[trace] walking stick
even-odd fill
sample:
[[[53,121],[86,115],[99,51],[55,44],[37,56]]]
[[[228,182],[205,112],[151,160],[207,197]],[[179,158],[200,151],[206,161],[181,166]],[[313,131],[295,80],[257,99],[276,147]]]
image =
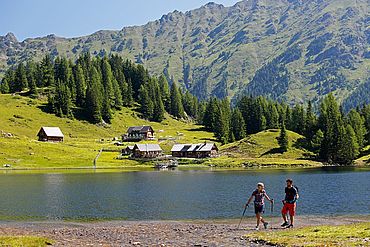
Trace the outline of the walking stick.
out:
[[[273,214],[274,208],[274,201],[272,198],[271,205],[271,214]]]
[[[248,207],[250,206],[246,205],[243,212],[239,223],[237,228],[238,230],[240,226],[246,211],[247,207]]]

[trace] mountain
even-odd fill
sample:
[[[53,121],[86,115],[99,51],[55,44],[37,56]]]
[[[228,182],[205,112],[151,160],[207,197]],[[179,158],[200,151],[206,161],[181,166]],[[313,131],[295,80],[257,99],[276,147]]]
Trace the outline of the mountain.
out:
[[[235,99],[241,94],[264,95],[291,103],[297,103],[310,99],[316,102],[331,91],[348,107],[364,103],[370,103],[370,0],[246,0],[229,7],[214,3],[210,3],[200,8],[184,13],[177,11],[165,15],[160,19],[141,26],[126,27],[119,31],[100,31],[88,36],[67,39],[51,35],[44,37],[24,40],[20,42],[10,33],[0,38],[0,67],[2,71],[13,64],[33,57],[36,61],[49,52],[53,56],[62,55],[73,59],[84,51],[99,56],[119,54],[142,64],[152,73],[164,73],[170,81],[176,81],[202,99],[212,96],[222,97],[229,96]]]

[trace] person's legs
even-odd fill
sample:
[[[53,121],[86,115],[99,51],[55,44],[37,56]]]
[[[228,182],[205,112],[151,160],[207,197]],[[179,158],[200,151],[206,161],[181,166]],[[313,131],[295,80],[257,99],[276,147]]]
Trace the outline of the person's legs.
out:
[[[290,216],[290,225],[292,228],[294,224],[294,220],[296,208],[296,204],[294,203],[295,204],[290,204],[289,212]]]
[[[256,213],[257,225],[255,226],[259,227],[261,219],[261,214],[260,213]]]
[[[285,203],[282,210],[282,217],[284,221],[284,222],[281,226],[283,227],[288,225],[287,215],[288,211],[288,208],[286,203]]]

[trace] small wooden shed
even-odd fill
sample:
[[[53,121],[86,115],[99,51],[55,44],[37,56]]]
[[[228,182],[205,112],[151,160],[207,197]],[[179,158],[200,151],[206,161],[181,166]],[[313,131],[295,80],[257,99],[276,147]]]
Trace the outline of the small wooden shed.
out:
[[[50,142],[63,142],[64,138],[64,136],[62,132],[59,127],[41,127],[37,135],[39,141]]]

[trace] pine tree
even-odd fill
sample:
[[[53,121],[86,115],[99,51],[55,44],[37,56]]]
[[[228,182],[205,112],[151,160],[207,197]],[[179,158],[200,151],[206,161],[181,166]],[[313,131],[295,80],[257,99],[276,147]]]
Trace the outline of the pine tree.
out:
[[[308,142],[311,142],[316,132],[317,126],[316,128],[317,122],[316,124],[317,120],[312,108],[312,104],[311,101],[309,101],[306,113],[305,122],[305,137],[306,137]]]
[[[322,146],[322,142],[324,138],[324,134],[320,129],[316,131],[316,132],[312,138],[311,143],[310,141],[310,146],[313,152],[317,154],[320,152],[320,147]]]
[[[266,125],[268,129],[274,129],[278,128],[279,124],[279,114],[276,107],[274,103],[270,102],[267,109],[268,113],[268,118],[266,120]]]
[[[232,139],[239,140],[240,140],[246,137],[245,128],[245,123],[242,114],[238,108],[237,108],[233,110],[233,111],[231,119],[231,129]]]
[[[286,130],[285,125],[283,122],[280,130],[280,134],[278,138],[277,138],[280,149],[282,152],[286,152],[288,149],[289,144],[288,135]]]
[[[113,104],[115,109],[121,109],[122,105],[123,105],[122,96],[121,90],[119,85],[116,79],[113,79],[113,85],[114,99]]]
[[[76,105],[81,107],[85,106],[86,97],[86,93],[87,87],[84,74],[82,68],[80,64],[77,64],[75,71],[76,92]]]
[[[72,107],[71,95],[68,88],[65,84],[58,80],[56,83],[56,86],[54,94],[54,100],[53,98],[54,105],[53,109],[55,109],[56,115],[60,117],[64,117],[73,118]]]
[[[356,136],[355,132],[349,123],[345,128],[343,127],[342,126],[342,130],[344,134],[341,139],[340,145],[339,154],[338,153],[339,159],[336,161],[343,164],[351,164],[356,158],[359,154],[359,147]]]
[[[132,106],[134,100],[133,97],[133,91],[132,86],[131,79],[128,79],[127,82],[127,91],[125,91],[124,98],[124,102],[123,102],[125,106]]]
[[[93,123],[100,123],[102,120],[102,113],[101,115],[102,107],[102,95],[101,97],[102,89],[101,91],[99,84],[100,86],[99,76],[97,71],[96,68],[92,67],[90,71],[90,81],[87,85],[86,98],[86,109],[89,117]]]
[[[296,105],[293,109],[292,111],[292,115],[293,131],[300,134],[304,134],[305,132],[305,113],[304,109],[301,105]]]
[[[225,116],[222,110],[222,108],[221,104],[219,104],[216,109],[215,114],[216,119],[218,119],[215,124],[215,130],[214,130],[216,138],[223,144],[227,144],[229,140],[229,125]]]
[[[27,62],[26,67],[26,75],[29,89],[29,93],[32,97],[36,97],[37,96],[36,79],[36,67],[35,63],[31,60]]]
[[[365,126],[365,122],[364,118],[360,115],[360,113],[353,109],[349,112],[347,119],[348,117],[348,123],[350,124],[354,131],[356,135],[357,141],[360,149],[364,147],[365,141],[366,130]]]
[[[370,145],[370,105],[365,105],[361,111],[362,117],[364,118],[364,122],[366,130],[365,139],[366,140],[365,143],[369,145]]]
[[[219,106],[218,107],[218,102],[216,98],[211,98],[205,107],[205,111],[203,115],[202,123],[208,131],[213,131],[215,130],[216,122],[218,121],[216,118],[216,112]]]
[[[140,110],[142,114],[145,119],[152,119],[154,111],[154,105],[152,100],[149,96],[149,94],[147,88],[146,89],[145,85],[141,85],[140,89],[139,90],[139,98],[141,106],[140,105]]]
[[[0,93],[2,94],[6,94],[10,92],[9,84],[8,83],[7,79],[3,78],[3,79],[0,84]]]
[[[158,79],[161,92],[164,106],[165,106],[166,111],[170,112],[170,90],[168,82],[165,76],[162,74]]]
[[[26,70],[26,69],[23,63],[20,63],[17,68],[15,74],[15,85],[14,87],[15,91],[19,92],[22,91],[28,87],[27,77]]]
[[[40,67],[41,73],[41,80],[39,86],[40,87],[46,86],[50,86],[54,85],[54,70],[52,61],[49,55],[47,55],[42,59]]]
[[[184,118],[184,112],[181,95],[178,88],[174,82],[171,87],[170,98],[171,99],[170,106],[170,111],[169,113],[175,117],[180,118]]]
[[[161,92],[158,84],[157,83],[153,86],[155,86],[155,91],[154,104],[153,115],[152,120],[158,122],[162,122],[164,119],[165,109],[162,98]]]
[[[343,120],[339,108],[338,104],[332,94],[329,94],[324,100],[321,105],[321,110],[319,118],[319,124],[324,133],[324,139],[321,146],[320,151],[320,157],[330,163],[338,161],[338,157],[340,150],[340,141],[342,137],[343,133],[342,128],[343,130]]]

